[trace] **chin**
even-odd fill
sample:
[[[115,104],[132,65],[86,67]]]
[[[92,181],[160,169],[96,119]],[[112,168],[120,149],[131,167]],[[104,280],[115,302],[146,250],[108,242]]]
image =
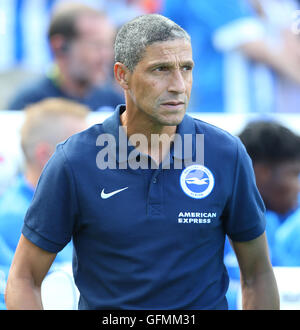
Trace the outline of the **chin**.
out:
[[[181,123],[183,118],[179,119],[181,120],[177,120],[171,121],[161,122],[162,125],[167,126],[177,126]]]
[[[184,117],[185,113],[185,111],[181,113],[176,115],[171,116],[167,116],[163,118],[161,118],[160,123],[164,125],[165,126],[175,126],[179,125],[182,121]]]

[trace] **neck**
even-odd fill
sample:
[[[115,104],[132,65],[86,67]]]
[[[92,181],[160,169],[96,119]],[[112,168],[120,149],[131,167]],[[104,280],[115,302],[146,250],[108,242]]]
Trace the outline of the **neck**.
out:
[[[149,116],[138,110],[137,111],[133,111],[126,106],[126,110],[121,115],[121,124],[127,128],[128,139],[135,134],[139,134],[143,135],[146,139],[147,143],[141,143],[135,148],[140,152],[148,155],[158,164],[160,164],[164,158],[169,152],[172,143],[175,137],[176,130],[177,126],[170,126],[162,125],[152,120]]]
[[[35,188],[36,188],[40,175],[40,171],[38,171],[36,167],[32,165],[28,164],[25,171],[25,175],[24,175],[26,180],[29,184]]]

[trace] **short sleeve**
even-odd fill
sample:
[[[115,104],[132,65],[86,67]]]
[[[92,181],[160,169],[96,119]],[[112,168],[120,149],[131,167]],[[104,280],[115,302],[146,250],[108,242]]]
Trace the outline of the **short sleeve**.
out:
[[[33,200],[26,214],[22,231],[23,235],[33,243],[41,248],[51,252],[56,253],[63,249],[66,244],[71,240],[72,235],[78,214],[78,206],[74,179],[71,168],[65,155],[63,149],[63,144],[60,144],[44,168],[36,189]]]
[[[234,171],[234,177],[232,193],[228,205],[227,203],[225,222],[225,230],[228,236],[234,241],[246,241],[254,239],[262,234],[265,230],[266,223],[265,218],[265,206],[257,188],[251,160],[247,153],[245,148],[242,144],[239,139],[236,139],[237,143],[237,152],[236,165]]]

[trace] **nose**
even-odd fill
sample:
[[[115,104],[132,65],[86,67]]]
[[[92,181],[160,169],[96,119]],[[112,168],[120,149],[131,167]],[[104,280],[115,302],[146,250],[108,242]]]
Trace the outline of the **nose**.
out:
[[[172,75],[170,77],[170,81],[168,91],[173,93],[182,94],[186,92],[186,82],[180,69],[176,69],[178,70],[174,70]]]

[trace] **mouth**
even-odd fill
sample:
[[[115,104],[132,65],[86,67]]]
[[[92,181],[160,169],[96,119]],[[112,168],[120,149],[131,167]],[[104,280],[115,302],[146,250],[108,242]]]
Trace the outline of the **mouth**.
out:
[[[185,104],[185,102],[179,101],[168,101],[161,103],[162,106],[169,109],[174,109],[174,110],[178,109],[182,109],[182,108]]]

